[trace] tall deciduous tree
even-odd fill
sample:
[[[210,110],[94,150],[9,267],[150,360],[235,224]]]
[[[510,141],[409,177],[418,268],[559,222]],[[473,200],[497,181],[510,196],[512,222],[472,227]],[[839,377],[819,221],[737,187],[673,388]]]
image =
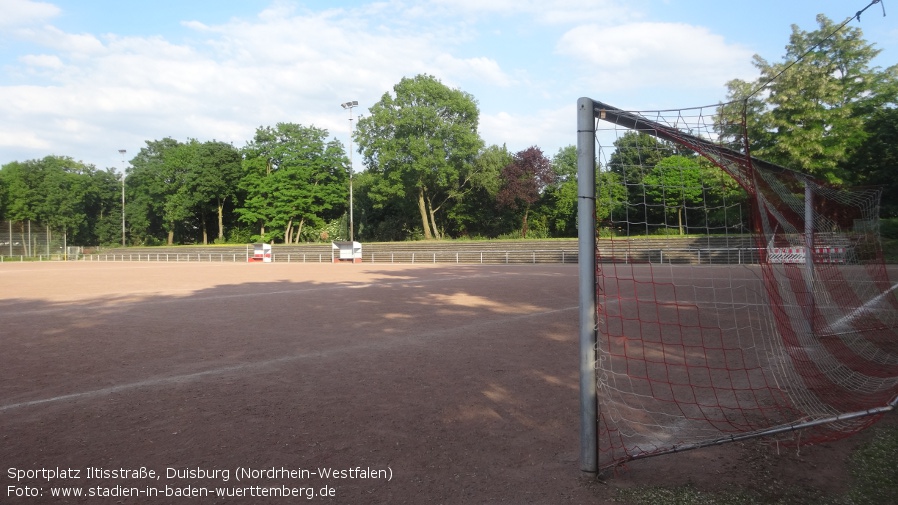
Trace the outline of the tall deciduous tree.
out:
[[[90,185],[85,197],[85,204],[88,214],[91,218],[92,233],[89,239],[80,245],[97,244],[119,244],[121,239],[121,181],[118,174],[111,167],[104,170],[91,171]]]
[[[391,198],[401,198],[415,201],[425,239],[442,237],[436,217],[445,204],[458,200],[472,180],[466,176],[482,144],[478,131],[479,112],[474,98],[468,93],[447,87],[434,77],[427,75],[419,75],[413,78],[403,78],[393,89],[395,96],[385,93],[379,102],[369,109],[370,115],[359,120],[355,138],[368,170],[379,175],[371,189],[375,200],[382,203]]]
[[[533,146],[515,154],[512,163],[505,167],[501,174],[502,185],[497,195],[497,202],[500,206],[521,212],[521,229],[522,237],[526,238],[528,227],[527,220],[531,206],[538,201],[543,191],[555,178],[551,163],[538,147]]]
[[[243,206],[237,210],[242,221],[259,227],[258,239],[267,241],[281,239],[286,243],[299,242],[307,226],[320,227],[328,220],[337,217],[344,212],[348,203],[348,162],[342,145],[337,140],[327,141],[327,130],[290,123],[279,123],[274,127],[258,127],[253,140],[244,149],[244,174],[241,185],[246,192],[246,199]]]
[[[188,168],[192,161],[191,146],[170,138],[165,138],[160,140],[146,141],[146,144],[131,161],[126,180],[126,210],[133,243],[152,243],[158,239],[160,234],[164,234],[168,244],[173,244],[176,229],[184,224],[185,219],[191,215],[192,204],[183,189]]]
[[[700,205],[705,191],[701,169],[697,158],[675,155],[663,159],[657,163],[644,179],[646,193],[654,204],[660,204],[665,210],[665,214],[673,208],[676,212],[679,235],[684,235],[684,213],[687,207]]]
[[[94,166],[75,161],[71,157],[56,156],[48,156],[42,159],[8,163],[0,169],[0,185],[5,193],[0,199],[4,204],[4,218],[15,221],[36,221],[48,226],[54,230],[67,232],[74,243],[87,243],[91,238],[93,231],[93,217],[89,212],[88,203],[92,177],[97,172]]]
[[[755,86],[750,85],[736,79],[728,84],[732,101],[746,98],[747,90],[767,84],[762,96],[767,109],[759,111],[755,97],[749,119],[749,137],[752,153],[773,162],[838,183],[850,180],[851,176],[845,172],[844,165],[852,148],[863,141],[864,124],[876,110],[895,102],[898,95],[898,64],[883,70],[872,65],[872,60],[881,52],[865,41],[859,28],[849,27],[836,31],[834,23],[822,14],[817,16],[818,29],[807,33],[794,24],[784,60],[779,63],[771,63],[756,55],[753,64],[762,72]]]
[[[464,185],[465,194],[457,203],[450,208],[447,217],[453,226],[453,230],[460,236],[497,236],[503,227],[502,215],[495,212],[495,200],[501,185],[501,173],[504,168],[513,161],[513,156],[505,146],[491,145],[481,151],[476,157],[466,175],[468,179]]]
[[[196,203],[196,212],[200,221],[204,244],[208,242],[207,216],[211,210],[217,216],[217,236],[220,241],[224,239],[225,234],[224,225],[224,209],[228,199],[234,197],[242,172],[241,167],[242,159],[238,150],[228,143],[217,141],[211,141],[193,145],[195,159],[191,170],[187,178],[185,187],[192,195]]]

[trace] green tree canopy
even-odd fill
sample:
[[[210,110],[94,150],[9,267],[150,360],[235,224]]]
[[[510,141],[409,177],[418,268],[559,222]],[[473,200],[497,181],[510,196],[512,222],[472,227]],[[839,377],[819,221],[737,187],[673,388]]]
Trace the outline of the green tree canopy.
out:
[[[413,78],[403,78],[393,89],[395,96],[385,93],[379,101],[369,109],[370,115],[360,119],[354,136],[368,171],[379,175],[370,189],[374,201],[380,205],[393,198],[410,200],[416,202],[425,238],[441,238],[441,228],[437,220],[438,213],[447,203],[458,201],[472,182],[469,174],[472,164],[482,145],[478,132],[479,111],[475,99],[469,94],[446,86],[434,77],[427,75],[419,75]]]
[[[133,243],[153,243],[161,234],[165,234],[168,245],[174,243],[176,231],[184,228],[187,218],[192,215],[193,201],[184,189],[188,172],[194,160],[192,143],[185,144],[171,138],[165,138],[160,140],[146,141],[146,144],[131,161],[131,165],[126,178],[126,213]]]
[[[461,199],[449,209],[448,219],[453,227],[453,231],[462,236],[498,236],[504,229],[504,214],[496,212],[495,206],[496,198],[501,186],[501,171],[512,162],[513,156],[505,146],[491,145],[482,150],[477,156],[467,174],[469,181],[465,185],[467,191]]]
[[[851,153],[846,165],[853,176],[853,180],[856,184],[879,186],[883,188],[883,195],[881,205],[881,217],[898,217],[898,108],[885,108],[876,111],[866,123],[864,129],[864,139]]]
[[[279,123],[274,127],[259,127],[253,139],[243,150],[244,160],[244,174],[240,186],[247,193],[244,205],[237,210],[242,221],[258,227],[260,234],[253,238],[268,241],[280,239],[287,243],[298,243],[308,232],[308,227],[321,228],[326,221],[342,215],[348,205],[348,159],[342,146],[337,140],[327,141],[328,130],[291,123]]]
[[[846,172],[845,165],[852,149],[864,140],[864,125],[876,110],[895,102],[898,91],[898,64],[883,70],[872,65],[872,60],[881,52],[865,41],[859,28],[847,27],[835,32],[836,26],[825,15],[817,15],[818,29],[807,33],[794,24],[784,60],[779,63],[771,63],[756,55],[753,63],[762,73],[754,85],[738,80],[728,82],[730,100],[748,99],[748,93],[764,85],[763,93],[752,97],[749,113],[749,139],[752,153],[769,161],[837,183],[851,182],[852,174]],[[764,107],[759,107],[759,99],[763,99]]]
[[[191,194],[195,203],[197,215],[200,221],[204,244],[208,242],[207,217],[212,212],[217,218],[217,235],[219,242],[225,238],[224,221],[224,211],[226,203],[235,196],[239,180],[242,175],[242,159],[239,151],[230,144],[218,141],[192,144],[194,160],[184,188]]]
[[[57,231],[65,231],[71,238],[72,243],[90,243],[95,236],[94,223],[91,217],[91,205],[97,203],[92,198],[96,193],[97,180],[103,176],[96,168],[63,156],[48,156],[43,159],[9,163],[0,168],[0,187],[3,217],[9,220],[39,222]]]
[[[702,171],[697,158],[675,155],[660,160],[644,178],[645,192],[653,204],[661,205],[665,210],[665,216],[672,211],[676,213],[679,235],[684,235],[684,213],[687,207],[700,205],[705,191]]]

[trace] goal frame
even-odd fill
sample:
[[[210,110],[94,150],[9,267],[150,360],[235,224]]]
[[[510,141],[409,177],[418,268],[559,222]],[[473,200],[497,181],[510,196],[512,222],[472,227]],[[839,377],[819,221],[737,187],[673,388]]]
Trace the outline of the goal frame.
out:
[[[580,471],[592,473],[599,473],[599,414],[597,365],[599,357],[598,330],[597,263],[596,194],[596,135],[599,121],[609,116],[609,120],[635,130],[643,126],[653,126],[653,121],[646,121],[587,97],[580,97],[577,102],[578,233],[579,267],[578,271],[579,295],[580,436]],[[793,422],[758,431],[729,435],[697,443],[683,444],[667,449],[653,452],[651,456],[666,454],[805,429],[817,426],[892,412],[898,407],[898,395],[884,405],[852,412],[845,412],[829,417]],[[673,129],[661,127],[656,133],[657,137],[695,150],[713,153],[715,163],[744,187],[739,174],[724,165],[737,163],[746,156],[705,140]],[[793,173],[805,180],[804,189],[805,249],[813,252],[814,182],[807,176],[751,156],[749,163],[769,169]],[[805,267],[806,282],[812,282],[815,272],[814,261],[810,260]],[[637,456],[630,459],[640,459],[647,456]],[[898,283],[888,291],[896,289]]]

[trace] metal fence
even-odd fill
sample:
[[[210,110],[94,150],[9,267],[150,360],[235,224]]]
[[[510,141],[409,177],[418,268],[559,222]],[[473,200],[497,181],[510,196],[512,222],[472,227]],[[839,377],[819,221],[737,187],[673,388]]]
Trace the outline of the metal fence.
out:
[[[20,222],[6,221],[0,221],[0,257],[3,261],[16,260],[60,260],[66,258],[66,233],[55,232],[48,226],[40,223],[29,221]]]
[[[510,250],[506,251],[485,250],[481,251],[400,251],[367,253],[363,255],[363,263],[435,263],[478,264],[565,263],[576,264],[578,257],[577,250]],[[86,254],[82,256],[82,261],[169,262],[248,262],[252,255],[248,253],[230,251],[228,252],[199,252],[115,253]],[[272,263],[330,263],[334,260],[332,254],[322,252],[300,253],[282,253],[272,252]]]
[[[458,250],[426,251],[404,250],[369,252],[363,254],[362,262],[384,264],[399,263],[432,264],[578,264],[578,251],[561,249],[527,250],[494,250]],[[763,250],[757,248],[647,248],[639,250],[619,251],[599,251],[598,262],[711,265],[758,264]],[[167,262],[248,262],[252,256],[251,252],[232,251],[223,252],[151,252],[86,254],[81,257],[82,261]],[[272,263],[332,263],[333,257],[330,253],[317,251],[306,253],[274,251],[272,255]]]

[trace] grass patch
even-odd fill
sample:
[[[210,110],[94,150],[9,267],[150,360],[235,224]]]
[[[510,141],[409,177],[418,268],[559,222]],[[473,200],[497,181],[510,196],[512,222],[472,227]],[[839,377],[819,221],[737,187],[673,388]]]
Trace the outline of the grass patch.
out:
[[[849,494],[850,503],[875,505],[882,504],[898,504],[898,427],[877,429],[876,433],[871,441],[858,449],[852,456],[850,463],[850,472],[853,484]]]
[[[761,493],[755,490],[740,489],[724,492],[705,492],[688,485],[675,488],[643,487],[618,490],[613,501],[628,505],[858,505],[898,505],[898,425],[876,429],[871,440],[857,449],[849,460],[850,489],[845,496],[825,496],[815,490],[777,487],[771,492]]]
[[[614,501],[628,505],[855,505],[839,497],[826,497],[817,492],[809,492],[801,490],[790,490],[782,492],[776,495],[762,494],[748,490],[738,490],[716,493],[699,491],[689,486],[685,486],[677,488],[639,488],[620,491]]]

